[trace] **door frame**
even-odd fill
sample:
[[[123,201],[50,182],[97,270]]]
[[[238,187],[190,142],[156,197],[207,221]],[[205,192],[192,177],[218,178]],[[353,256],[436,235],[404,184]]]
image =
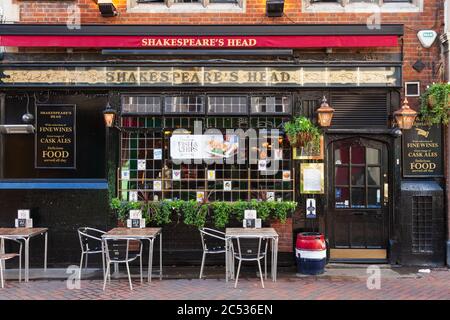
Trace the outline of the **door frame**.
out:
[[[373,258],[337,259],[333,259],[330,261],[343,262],[354,262],[371,263],[375,262],[384,263],[391,259],[393,238],[396,238],[395,221],[394,213],[397,182],[395,178],[398,174],[398,166],[395,166],[395,159],[398,159],[397,148],[399,141],[398,137],[393,130],[361,129],[356,129],[352,130],[346,129],[328,129],[325,135],[326,160],[325,163],[327,175],[326,188],[325,215],[325,221],[324,226],[327,237],[331,234],[332,222],[332,214],[333,208],[329,207],[332,205],[330,196],[333,186],[334,167],[332,163],[332,156],[330,156],[330,148],[334,142],[355,138],[367,139],[381,143],[385,145],[387,154],[387,164],[388,194],[387,216],[386,237],[386,259]],[[345,250],[352,250],[350,249],[342,249]]]

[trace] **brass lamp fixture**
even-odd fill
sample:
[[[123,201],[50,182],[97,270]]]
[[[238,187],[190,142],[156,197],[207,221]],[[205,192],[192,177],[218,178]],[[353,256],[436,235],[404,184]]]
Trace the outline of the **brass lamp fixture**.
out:
[[[334,111],[336,111],[331,107],[330,107],[325,96],[324,96],[322,100],[322,102],[320,106],[316,111],[318,115],[318,122],[321,127],[329,127],[331,124],[332,119]]]
[[[411,129],[417,116],[417,112],[409,107],[407,98],[405,98],[402,107],[398,110],[394,112],[394,116],[397,124],[400,129]]]
[[[105,122],[105,126],[109,128],[114,126],[114,122],[116,117],[117,112],[113,109],[108,101],[106,108],[103,112],[104,120]]]

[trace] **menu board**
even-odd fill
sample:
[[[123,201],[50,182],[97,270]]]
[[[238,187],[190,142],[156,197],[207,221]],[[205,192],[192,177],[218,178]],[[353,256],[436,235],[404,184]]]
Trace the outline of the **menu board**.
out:
[[[35,146],[35,168],[61,169],[76,169],[76,105],[36,105],[36,123]]]
[[[418,123],[408,130],[403,130],[403,177],[438,177],[443,175],[442,154],[442,144],[441,127],[438,125],[428,126]]]

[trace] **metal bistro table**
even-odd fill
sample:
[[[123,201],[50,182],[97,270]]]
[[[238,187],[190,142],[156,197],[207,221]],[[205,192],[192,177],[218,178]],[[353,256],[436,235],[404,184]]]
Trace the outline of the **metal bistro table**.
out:
[[[47,256],[48,234],[48,228],[0,228],[0,236],[2,236],[18,240],[24,240],[25,244],[25,282],[29,282],[29,240],[34,237],[40,235],[44,235],[45,239],[44,258],[44,273],[47,269]],[[0,253],[4,253],[4,240],[2,239],[0,246]]]
[[[272,280],[275,282],[277,278],[277,266],[278,244],[278,240],[279,236],[274,228],[257,228],[259,229],[251,228],[226,228],[225,234],[226,262],[226,281],[228,281],[229,277],[234,280],[234,266],[232,253],[231,248],[231,244],[232,238],[243,236],[248,236],[263,237],[271,240],[271,272]]]
[[[148,282],[151,282],[152,275],[153,257],[153,250],[155,238],[159,236],[160,254],[160,264],[159,277],[162,281],[162,228],[125,228],[115,228],[111,230],[102,236],[102,238],[123,238],[121,237],[129,238],[133,238],[137,240],[149,240],[149,251]]]

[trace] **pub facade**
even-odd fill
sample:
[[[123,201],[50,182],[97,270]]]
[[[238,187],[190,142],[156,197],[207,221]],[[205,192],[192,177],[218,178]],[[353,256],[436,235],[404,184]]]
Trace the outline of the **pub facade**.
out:
[[[167,24],[123,24],[132,13],[91,21],[81,13],[81,28],[72,28],[47,21],[32,21],[24,12],[28,4],[22,4],[20,21],[0,25],[0,45],[6,48],[0,66],[0,146],[0,200],[3,209],[0,223],[8,227],[19,209],[31,208],[35,225],[49,227],[49,261],[55,265],[66,265],[79,259],[77,228],[85,225],[107,230],[117,224],[117,213],[109,208],[113,197],[125,202],[157,202],[167,200],[195,200],[201,202],[276,201],[298,203],[295,212],[283,223],[267,220],[280,232],[280,258],[285,266],[293,265],[295,235],[302,231],[320,231],[327,237],[329,259],[333,262],[381,263],[409,265],[443,265],[446,258],[445,163],[443,128],[416,123],[412,129],[402,130],[395,121],[394,112],[407,104],[418,111],[420,90],[439,79],[433,66],[440,49],[437,43],[429,49],[421,48],[416,34],[408,26],[409,17],[441,10],[439,1],[430,1],[430,6],[403,4],[401,13],[382,14],[382,23],[376,28],[358,20],[332,24],[310,23],[310,7],[299,1],[303,11],[296,14],[296,23],[273,20],[260,25],[230,23],[210,24],[208,13],[199,14],[201,24],[167,20]],[[199,265],[201,256],[200,236],[197,229],[172,219],[171,223],[163,224],[165,263]],[[291,146],[283,125],[298,117],[305,117],[317,124],[317,108],[326,103],[334,109],[331,126],[321,128],[320,142],[311,149]],[[232,155],[247,154],[241,162],[209,161],[213,155],[231,153],[211,137],[222,136],[226,141],[236,145]],[[251,137],[237,144],[232,135],[251,131],[268,138],[266,145],[253,147],[257,158],[251,161]],[[112,126],[105,126],[104,115],[112,110],[116,114]],[[275,159],[278,164],[277,171],[267,174]],[[248,2],[247,12],[260,12]],[[337,16],[346,17],[348,13],[338,11]],[[104,24],[106,19],[114,19],[114,24]],[[128,10],[118,5],[117,11]]]

